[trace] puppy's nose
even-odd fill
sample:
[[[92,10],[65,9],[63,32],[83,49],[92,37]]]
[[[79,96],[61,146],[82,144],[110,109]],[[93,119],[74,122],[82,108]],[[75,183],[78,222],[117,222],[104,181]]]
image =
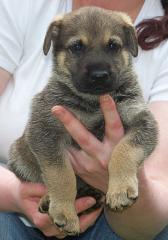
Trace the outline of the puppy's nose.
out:
[[[108,71],[104,70],[96,70],[92,71],[90,75],[92,82],[94,82],[107,81],[108,80],[110,75]]]

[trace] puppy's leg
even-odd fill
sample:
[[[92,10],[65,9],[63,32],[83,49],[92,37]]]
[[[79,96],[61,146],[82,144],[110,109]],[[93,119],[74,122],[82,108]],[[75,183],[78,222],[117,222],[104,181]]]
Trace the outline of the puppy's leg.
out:
[[[79,222],[75,208],[74,204],[76,196],[76,178],[73,170],[68,160],[58,160],[57,158],[57,163],[53,161],[48,162],[44,161],[42,165],[42,172],[44,181],[48,189],[48,196],[42,199],[40,208],[42,212],[48,210],[48,214],[49,214],[53,221],[61,230],[66,232],[69,235],[75,235],[79,233]],[[46,203],[50,203],[48,208]],[[62,164],[56,164],[59,162]]]
[[[109,163],[108,170],[109,168],[109,182],[108,191],[106,197],[106,202],[113,211],[121,211],[125,207],[131,206],[137,198],[138,196],[138,185],[137,172],[138,168],[144,157],[144,153],[143,148],[131,144],[130,137],[129,135],[126,135],[120,142],[113,151],[111,159]]]
[[[29,147],[29,146],[25,140],[24,134],[22,137],[21,137],[12,144],[10,150],[9,155],[8,168],[15,173],[15,175],[23,181],[36,182],[41,183],[43,182],[39,165],[38,166],[37,160],[35,156],[31,151]]]

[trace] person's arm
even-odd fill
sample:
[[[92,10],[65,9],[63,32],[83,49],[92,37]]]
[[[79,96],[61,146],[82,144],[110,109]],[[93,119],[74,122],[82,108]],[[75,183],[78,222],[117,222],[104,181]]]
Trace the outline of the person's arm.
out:
[[[1,96],[5,89],[8,83],[11,78],[12,77],[10,73],[4,69],[0,67],[0,96]]]
[[[14,174],[5,168],[1,166],[0,167],[0,187],[1,191],[0,198],[0,211],[7,211],[18,212],[18,207],[16,203],[15,194],[16,188],[18,188],[20,183],[19,181]]]
[[[59,231],[57,227],[53,224],[51,220],[47,214],[41,214],[38,210],[38,206],[40,198],[46,193],[46,188],[42,184],[28,183],[23,183],[10,171],[4,167],[0,166],[0,211],[15,212],[25,215],[31,222],[47,236],[57,236],[57,238],[62,238],[66,236]],[[94,223],[99,215],[102,209],[99,209],[87,215],[80,216],[80,228],[81,232],[85,231],[88,227]],[[77,213],[82,212],[89,208],[95,204],[95,200],[90,197],[84,197],[76,200],[75,205]]]

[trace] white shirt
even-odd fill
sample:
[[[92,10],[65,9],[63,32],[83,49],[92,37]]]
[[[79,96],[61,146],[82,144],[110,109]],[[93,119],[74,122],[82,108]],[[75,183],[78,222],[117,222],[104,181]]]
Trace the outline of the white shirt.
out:
[[[57,14],[68,12],[72,10],[72,0],[0,0],[0,17],[1,21],[0,28],[0,66],[13,74],[13,78],[9,83],[3,94],[0,98],[0,161],[7,161],[9,148],[14,140],[21,136],[27,122],[32,97],[43,88],[46,84],[51,71],[51,52],[45,57],[42,51],[43,42],[48,25]],[[156,49],[148,51],[139,50],[139,55],[134,61],[135,68],[138,75],[140,84],[142,88],[146,102],[168,100],[168,41],[165,41]],[[163,14],[163,10],[159,0],[146,0],[136,20],[135,25],[143,19],[149,18]]]

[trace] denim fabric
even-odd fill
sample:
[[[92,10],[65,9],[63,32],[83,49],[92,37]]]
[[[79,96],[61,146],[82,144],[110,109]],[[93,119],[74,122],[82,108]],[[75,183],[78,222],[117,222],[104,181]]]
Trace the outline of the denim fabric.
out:
[[[32,228],[26,227],[16,214],[10,213],[0,213],[0,239],[3,240],[42,240],[44,239],[42,234],[38,231]]]
[[[23,223],[16,214],[10,213],[0,213],[0,240],[56,240],[56,238],[52,237],[48,238],[43,235],[40,231],[34,228],[25,226]],[[97,221],[95,225],[89,229],[84,233],[76,237],[68,237],[64,239],[66,240],[123,240],[113,232],[107,223],[105,218],[103,214]],[[156,240],[168,240],[168,227],[158,235],[155,239]]]
[[[165,227],[163,231],[159,234],[158,234],[154,240],[168,240],[168,226],[166,227]]]
[[[103,214],[97,221],[95,225],[87,230],[86,232],[82,234],[78,237],[73,237],[72,240],[122,240],[121,238],[114,233],[106,221],[106,220]]]

